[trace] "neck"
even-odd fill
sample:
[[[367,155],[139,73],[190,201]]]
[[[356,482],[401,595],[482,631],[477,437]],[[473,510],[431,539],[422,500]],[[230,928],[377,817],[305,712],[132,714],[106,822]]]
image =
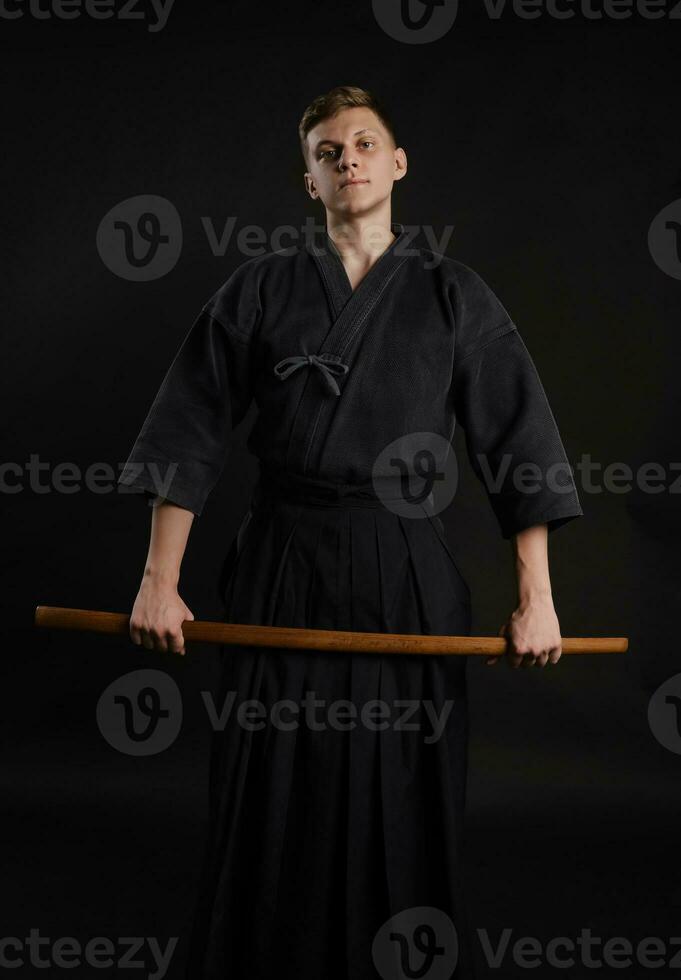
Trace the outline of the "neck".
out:
[[[396,238],[391,229],[391,220],[389,206],[383,215],[344,216],[336,215],[327,211],[327,233],[345,262],[371,264],[386,251]]]

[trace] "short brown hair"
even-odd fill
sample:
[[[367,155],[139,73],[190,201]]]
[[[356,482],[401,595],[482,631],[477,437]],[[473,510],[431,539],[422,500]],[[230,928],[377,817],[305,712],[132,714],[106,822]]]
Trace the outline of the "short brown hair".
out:
[[[327,93],[316,97],[310,105],[306,108],[298,127],[301,149],[306,165],[309,163],[307,153],[307,136],[310,130],[323,120],[332,117],[343,109],[357,107],[365,107],[372,110],[380,120],[390,135],[396,147],[397,144],[394,128],[390,117],[378,99],[371,93],[357,86],[338,86]]]

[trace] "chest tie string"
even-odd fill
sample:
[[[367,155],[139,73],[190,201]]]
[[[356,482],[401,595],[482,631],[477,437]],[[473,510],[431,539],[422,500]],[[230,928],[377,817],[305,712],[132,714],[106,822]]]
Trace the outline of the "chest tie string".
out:
[[[322,354],[296,355],[285,358],[278,362],[274,368],[274,373],[282,382],[294,372],[305,365],[314,366],[320,371],[329,390],[336,396],[340,396],[340,389],[333,375],[343,376],[349,371],[349,366],[343,363],[338,355],[324,353]]]

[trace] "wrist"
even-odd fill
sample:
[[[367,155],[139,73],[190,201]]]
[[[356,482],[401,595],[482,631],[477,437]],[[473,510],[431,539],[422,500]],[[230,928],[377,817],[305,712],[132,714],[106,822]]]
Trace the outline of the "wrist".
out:
[[[550,586],[527,586],[518,590],[518,597],[517,599],[519,607],[525,607],[529,605],[544,604],[553,604],[552,592]]]
[[[157,568],[153,566],[146,565],[143,574],[143,583],[158,587],[177,588],[179,581],[179,570],[163,568]]]

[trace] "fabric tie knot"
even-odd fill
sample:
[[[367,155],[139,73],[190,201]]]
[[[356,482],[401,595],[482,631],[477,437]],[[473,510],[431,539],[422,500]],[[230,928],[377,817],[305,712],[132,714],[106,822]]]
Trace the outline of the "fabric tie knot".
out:
[[[333,375],[345,375],[349,370],[349,366],[343,363],[337,355],[324,353],[318,355],[314,354],[308,355],[296,355],[285,358],[276,364],[274,368],[274,374],[282,381],[298,369],[308,364],[314,366],[319,369],[330,391],[336,396],[340,396],[340,389]]]

